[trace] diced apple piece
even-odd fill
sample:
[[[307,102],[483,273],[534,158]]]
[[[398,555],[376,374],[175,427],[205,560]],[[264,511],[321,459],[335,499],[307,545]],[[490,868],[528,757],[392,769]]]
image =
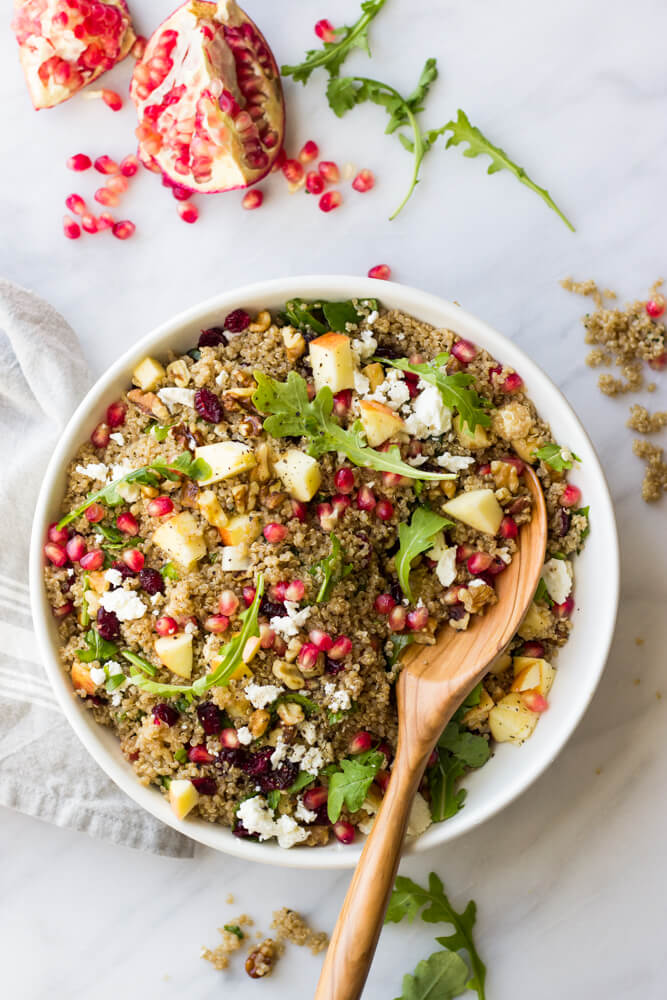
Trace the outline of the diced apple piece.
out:
[[[208,522],[210,524],[220,530],[227,525],[229,518],[223,510],[218,498],[212,490],[205,490],[198,493],[195,501],[196,505]]]
[[[544,638],[548,636],[552,626],[552,618],[549,609],[533,602],[529,608],[518,630],[518,635],[522,638],[528,640]]]
[[[222,570],[231,572],[244,571],[248,570],[251,566],[251,562],[246,543],[242,543],[235,546],[226,546],[221,549],[221,556],[220,565]]]
[[[167,636],[157,639],[154,644],[155,651],[162,664],[175,674],[188,680],[191,676],[193,662],[192,635],[188,633],[180,633],[173,636]]]
[[[494,706],[493,700],[488,693],[482,686],[479,703],[468,710],[463,716],[461,721],[464,726],[473,727],[483,724],[487,719],[490,711]]]
[[[393,410],[384,404],[373,400],[362,399],[359,404],[361,420],[369,446],[377,447],[395,435],[404,428],[404,423],[401,417],[396,414]]]
[[[309,353],[311,361],[315,387],[318,392],[323,386],[328,386],[334,394],[345,389],[354,388],[354,375],[355,365],[354,358],[351,348],[350,338],[343,334],[335,332],[329,332],[310,342]]]
[[[418,791],[413,800],[408,818],[407,831],[407,836],[416,836],[422,834],[431,824],[432,820],[430,807],[424,798]]]
[[[384,382],[385,378],[384,370],[379,362],[375,362],[365,366],[362,370],[362,374],[369,380],[371,392],[373,392]]]
[[[519,693],[536,689],[544,698],[548,695],[553,683],[555,671],[549,662],[541,658],[524,657],[518,656],[513,659],[514,680],[511,686],[511,690]]]
[[[492,737],[499,743],[506,742],[521,744],[532,735],[539,717],[538,713],[532,711],[526,707],[519,693],[510,693],[501,699],[489,713],[489,725]]]
[[[94,695],[96,691],[97,686],[90,676],[88,667],[79,662],[75,662],[72,667],[71,672],[71,679],[74,690],[83,690],[90,695]]]
[[[532,464],[536,461],[535,452],[546,443],[544,437],[530,437],[523,439],[515,439],[510,442],[513,450],[522,460],[528,464]]]
[[[147,391],[154,389],[161,380],[165,377],[166,373],[165,368],[156,359],[149,357],[145,357],[137,366],[134,370],[132,376],[132,382],[142,390]]]
[[[168,796],[171,807],[174,813],[179,820],[183,820],[199,801],[199,794],[197,790],[190,780],[186,779],[172,779],[169,788]]]
[[[444,512],[475,529],[490,535],[495,535],[499,529],[503,516],[503,511],[491,489],[479,489],[461,493],[446,503],[443,507]]]
[[[241,514],[229,518],[227,524],[219,528],[221,539],[225,546],[230,546],[234,547],[253,542],[260,535],[262,528],[262,522],[260,516],[256,514]]]
[[[302,502],[307,502],[311,500],[321,485],[321,473],[318,461],[299,449],[289,449],[281,458],[274,463],[274,467],[283,484],[293,498]]]
[[[482,449],[489,446],[490,440],[484,426],[477,424],[472,434],[467,423],[464,423],[460,415],[456,415],[454,422],[455,431],[460,442],[463,447],[471,449]]]
[[[206,555],[207,550],[203,535],[193,515],[187,511],[183,511],[160,524],[153,534],[153,542],[166,552],[168,556],[186,570],[190,568]]]
[[[494,660],[489,668],[489,672],[493,674],[499,674],[505,671],[512,663],[512,658],[508,653],[503,653]]]
[[[200,458],[207,462],[211,468],[211,476],[205,480],[198,481],[202,487],[237,475],[254,467],[256,463],[255,457],[251,448],[241,442],[231,441],[224,441],[195,448],[195,459]]]

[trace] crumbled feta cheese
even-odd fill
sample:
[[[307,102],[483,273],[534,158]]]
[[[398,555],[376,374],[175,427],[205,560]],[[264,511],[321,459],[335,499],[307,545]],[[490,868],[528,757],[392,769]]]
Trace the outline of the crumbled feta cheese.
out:
[[[118,707],[121,703],[123,695],[122,694],[122,687],[115,690],[112,694],[111,700],[114,707]]]
[[[124,446],[125,442],[124,436],[119,432],[114,432],[109,435],[110,439],[116,443],[120,446]]]
[[[307,743],[312,746],[316,742],[317,736],[317,732],[315,723],[308,721],[302,724],[300,731]]]
[[[271,684],[265,685],[261,685],[254,683],[250,683],[245,688],[245,695],[255,709],[263,709],[270,704],[272,704],[283,691],[283,687]]]
[[[440,467],[445,469],[450,472],[457,473],[464,470],[469,466],[475,462],[475,458],[471,456],[464,456],[452,455],[448,452],[445,452],[436,457],[436,462]]]
[[[90,676],[96,686],[98,686],[104,683],[106,679],[106,674],[104,668],[96,668],[94,667],[90,669]]]
[[[120,571],[114,568],[110,568],[105,571],[104,576],[105,580],[113,587],[118,587],[123,585],[123,577]]]
[[[445,541],[444,534],[441,530],[435,537],[431,548],[428,552],[428,556],[437,562],[435,570],[436,575],[443,587],[447,587],[456,579],[456,547],[448,547]]]
[[[198,630],[197,625],[192,622],[187,622],[184,628],[184,632],[191,635],[195,634]]]
[[[289,639],[297,635],[300,628],[304,626],[311,611],[311,607],[308,606],[300,610],[297,602],[286,600],[284,603],[287,614],[284,616],[276,616],[270,619],[270,626],[274,631],[279,633],[284,639]]]
[[[300,799],[295,810],[295,818],[303,822],[308,823],[313,822],[317,817],[317,813],[308,809],[304,804],[302,800]]]
[[[98,480],[103,482],[106,481],[107,474],[109,470],[107,465],[103,463],[89,463],[85,466],[77,465],[75,469],[76,472],[91,479]]]
[[[239,740],[242,745],[248,745],[252,742],[253,738],[251,732],[247,726],[243,726],[237,730],[237,736]]]
[[[290,747],[289,756],[289,760],[294,763],[300,763],[307,751],[307,748],[302,744],[295,744]]]
[[[104,593],[101,598],[100,603],[105,610],[115,613],[120,622],[139,619],[143,617],[147,610],[146,606],[143,602],[133,591],[129,591],[122,589],[115,589]]]
[[[354,369],[354,390],[360,395],[364,396],[370,389],[370,380],[357,369]]]
[[[120,663],[114,660],[108,660],[106,664],[106,669],[109,675],[109,676],[113,676],[124,673],[123,668]]]
[[[163,598],[162,594],[158,592],[158,593],[151,595],[150,599],[153,606],[154,606],[161,602]]]
[[[481,587],[487,586],[484,580],[479,579],[474,577],[467,585],[467,589],[470,590],[477,589]]]
[[[496,554],[507,566],[512,562],[512,557],[508,549],[504,548],[500,548],[496,550]]]
[[[301,769],[311,774],[316,775],[325,767],[325,760],[321,750],[317,747],[312,747],[305,752],[300,761]]]
[[[407,458],[407,463],[414,467],[419,467],[426,463],[429,459],[429,457],[424,455],[418,455],[416,456]]]
[[[370,394],[367,398],[380,402],[392,409],[397,410],[404,405],[410,400],[410,392],[407,385],[404,380],[402,371],[391,369],[385,374],[385,379],[377,388],[374,393]]]
[[[190,389],[177,387],[165,387],[157,391],[158,398],[168,407],[170,413],[173,413],[176,406],[180,405],[194,408],[194,403],[195,391]]]
[[[280,739],[279,738],[277,745],[270,758],[271,765],[273,769],[278,768],[285,759],[289,746]]]
[[[568,560],[564,560],[552,558],[545,563],[541,575],[550,598],[557,604],[562,604],[569,595],[572,589],[573,574],[571,564]]]
[[[328,705],[331,711],[347,711],[351,706],[351,701],[349,693],[343,688],[337,689],[334,683],[328,681],[324,686],[324,690],[328,700]]]
[[[239,805],[237,815],[247,832],[259,835],[260,842],[277,836],[279,847],[288,848],[307,839],[308,833],[291,816],[283,815],[276,821],[265,799],[260,794],[245,800]]]
[[[131,463],[122,463],[112,464],[110,468],[110,481],[115,481],[122,478],[131,472],[135,470],[135,466]],[[137,484],[128,484],[132,486]]]
[[[405,421],[406,430],[411,434],[419,438],[442,435],[451,428],[451,411],[445,407],[439,391],[436,386],[426,384],[413,403],[413,412]],[[420,382],[420,386],[424,384]]]
[[[360,331],[359,339],[355,339],[351,340],[351,350],[358,360],[365,359],[372,356],[375,352],[377,347],[377,340],[374,338],[370,329],[364,329]],[[377,320],[377,312],[370,315],[374,315]]]
[[[71,567],[66,570],[66,575],[70,578],[74,577],[75,573],[74,569]]]

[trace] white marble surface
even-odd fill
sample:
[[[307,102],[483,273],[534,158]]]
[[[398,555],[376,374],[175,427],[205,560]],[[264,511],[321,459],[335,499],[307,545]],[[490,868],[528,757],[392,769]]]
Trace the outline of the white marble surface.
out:
[[[641,468],[624,425],[628,405],[599,396],[584,358],[579,302],[567,296],[556,283],[563,275],[592,276],[628,295],[640,294],[666,267],[664,247],[664,188],[667,8],[661,0],[565,0],[549,5],[526,0],[483,0],[473,3],[390,0],[373,32],[374,61],[355,54],[355,68],[410,88],[425,57],[437,54],[442,72],[424,121],[439,126],[460,106],[552,192],[578,226],[574,236],[538,200],[508,176],[485,177],[482,162],[464,160],[458,151],[432,151],[417,195],[395,223],[385,221],[407,180],[410,163],[394,138],[382,138],[382,111],[363,107],[339,123],[323,104],[321,78],[304,89],[287,83],[292,144],[314,137],[328,157],[373,168],[379,183],[372,195],[348,197],[344,208],[325,218],[307,197],[288,198],[278,177],[271,177],[263,210],[242,214],[237,193],[201,202],[201,221],[190,228],[177,219],[174,203],[151,174],[138,178],[124,204],[139,231],[125,246],[106,236],[70,244],[60,236],[61,201],[73,188],[91,194],[92,178],[76,179],[63,168],[66,157],[77,150],[121,156],[130,151],[133,116],[129,107],[117,115],[83,100],[36,116],[29,107],[9,32],[3,32],[0,65],[2,135],[0,272],[47,296],[75,326],[96,373],[151,326],[201,298],[247,280],[303,272],[364,272],[375,263],[390,263],[397,279],[456,299],[521,343],[558,383],[586,423],[607,467],[619,519],[623,560],[623,589],[617,635],[601,689],[570,744],[539,782],[505,812],[455,844],[404,864],[403,872],[422,878],[431,868],[440,872],[455,900],[479,902],[479,946],[489,966],[489,1000],[586,1000],[594,996],[655,1000],[665,996],[665,844],[667,757],[663,735],[667,698],[660,701],[665,649],[665,506],[646,507],[638,497]],[[331,930],[349,875],[299,872],[247,865],[203,849],[188,863],[141,855],[5,812],[0,827],[0,939],[3,945],[3,994],[14,1000],[199,996],[309,997],[316,981],[319,961],[294,951],[269,984],[253,984],[238,967],[225,979],[197,957],[201,942],[215,943],[215,928],[236,912],[249,911],[266,930],[272,909],[286,903],[309,915],[316,927]],[[248,4],[283,61],[294,61],[312,40],[312,24],[320,16],[349,21],[358,7],[354,1],[309,5],[255,0]],[[436,930],[421,926],[385,930],[365,997],[382,1000],[398,994],[402,975],[430,952]],[[132,0],[138,27],[148,33],[172,0]],[[127,83],[129,65],[112,74],[118,87]],[[651,405],[665,404],[664,380]]]

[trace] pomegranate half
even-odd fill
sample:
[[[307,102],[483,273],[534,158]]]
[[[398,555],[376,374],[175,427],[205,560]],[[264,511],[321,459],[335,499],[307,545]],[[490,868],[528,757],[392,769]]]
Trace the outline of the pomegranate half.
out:
[[[207,193],[245,187],[261,179],[269,171],[282,146],[284,130],[284,104],[278,66],[263,35],[234,0],[190,0],[175,11],[152,36],[134,72],[130,92],[138,113],[139,156],[147,166],[160,171],[171,181],[198,192]]]
[[[37,110],[54,106],[66,100],[126,56],[136,40],[125,0],[15,0],[15,12],[12,25],[19,47],[19,56],[33,104]]]

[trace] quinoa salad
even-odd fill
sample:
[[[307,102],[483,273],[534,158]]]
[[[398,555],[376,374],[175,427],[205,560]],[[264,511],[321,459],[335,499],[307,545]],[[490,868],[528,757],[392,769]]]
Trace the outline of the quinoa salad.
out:
[[[332,838],[346,844],[369,831],[389,780],[398,733],[394,685],[408,644],[434,644],[438,628],[467,629],[496,602],[495,582],[513,558],[521,525],[531,519],[531,496],[522,474],[526,462],[534,467],[545,493],[549,527],[546,562],[535,598],[518,633],[443,731],[413,805],[408,834],[415,835],[455,814],[464,805],[466,773],[486,763],[496,742],[524,743],[548,706],[558,648],[568,640],[573,608],[573,561],[589,530],[588,509],[568,475],[579,460],[540,417],[518,373],[470,342],[371,300],[315,303],[294,299],[279,312],[235,310],[201,333],[186,354],[144,358],[70,463],[60,521],[51,525],[44,545],[45,583],[61,636],[61,656],[75,692],[99,724],[112,728],[139,781],[167,797],[178,820],[193,816],[229,827],[238,838],[275,839],[281,847],[324,845]]]

